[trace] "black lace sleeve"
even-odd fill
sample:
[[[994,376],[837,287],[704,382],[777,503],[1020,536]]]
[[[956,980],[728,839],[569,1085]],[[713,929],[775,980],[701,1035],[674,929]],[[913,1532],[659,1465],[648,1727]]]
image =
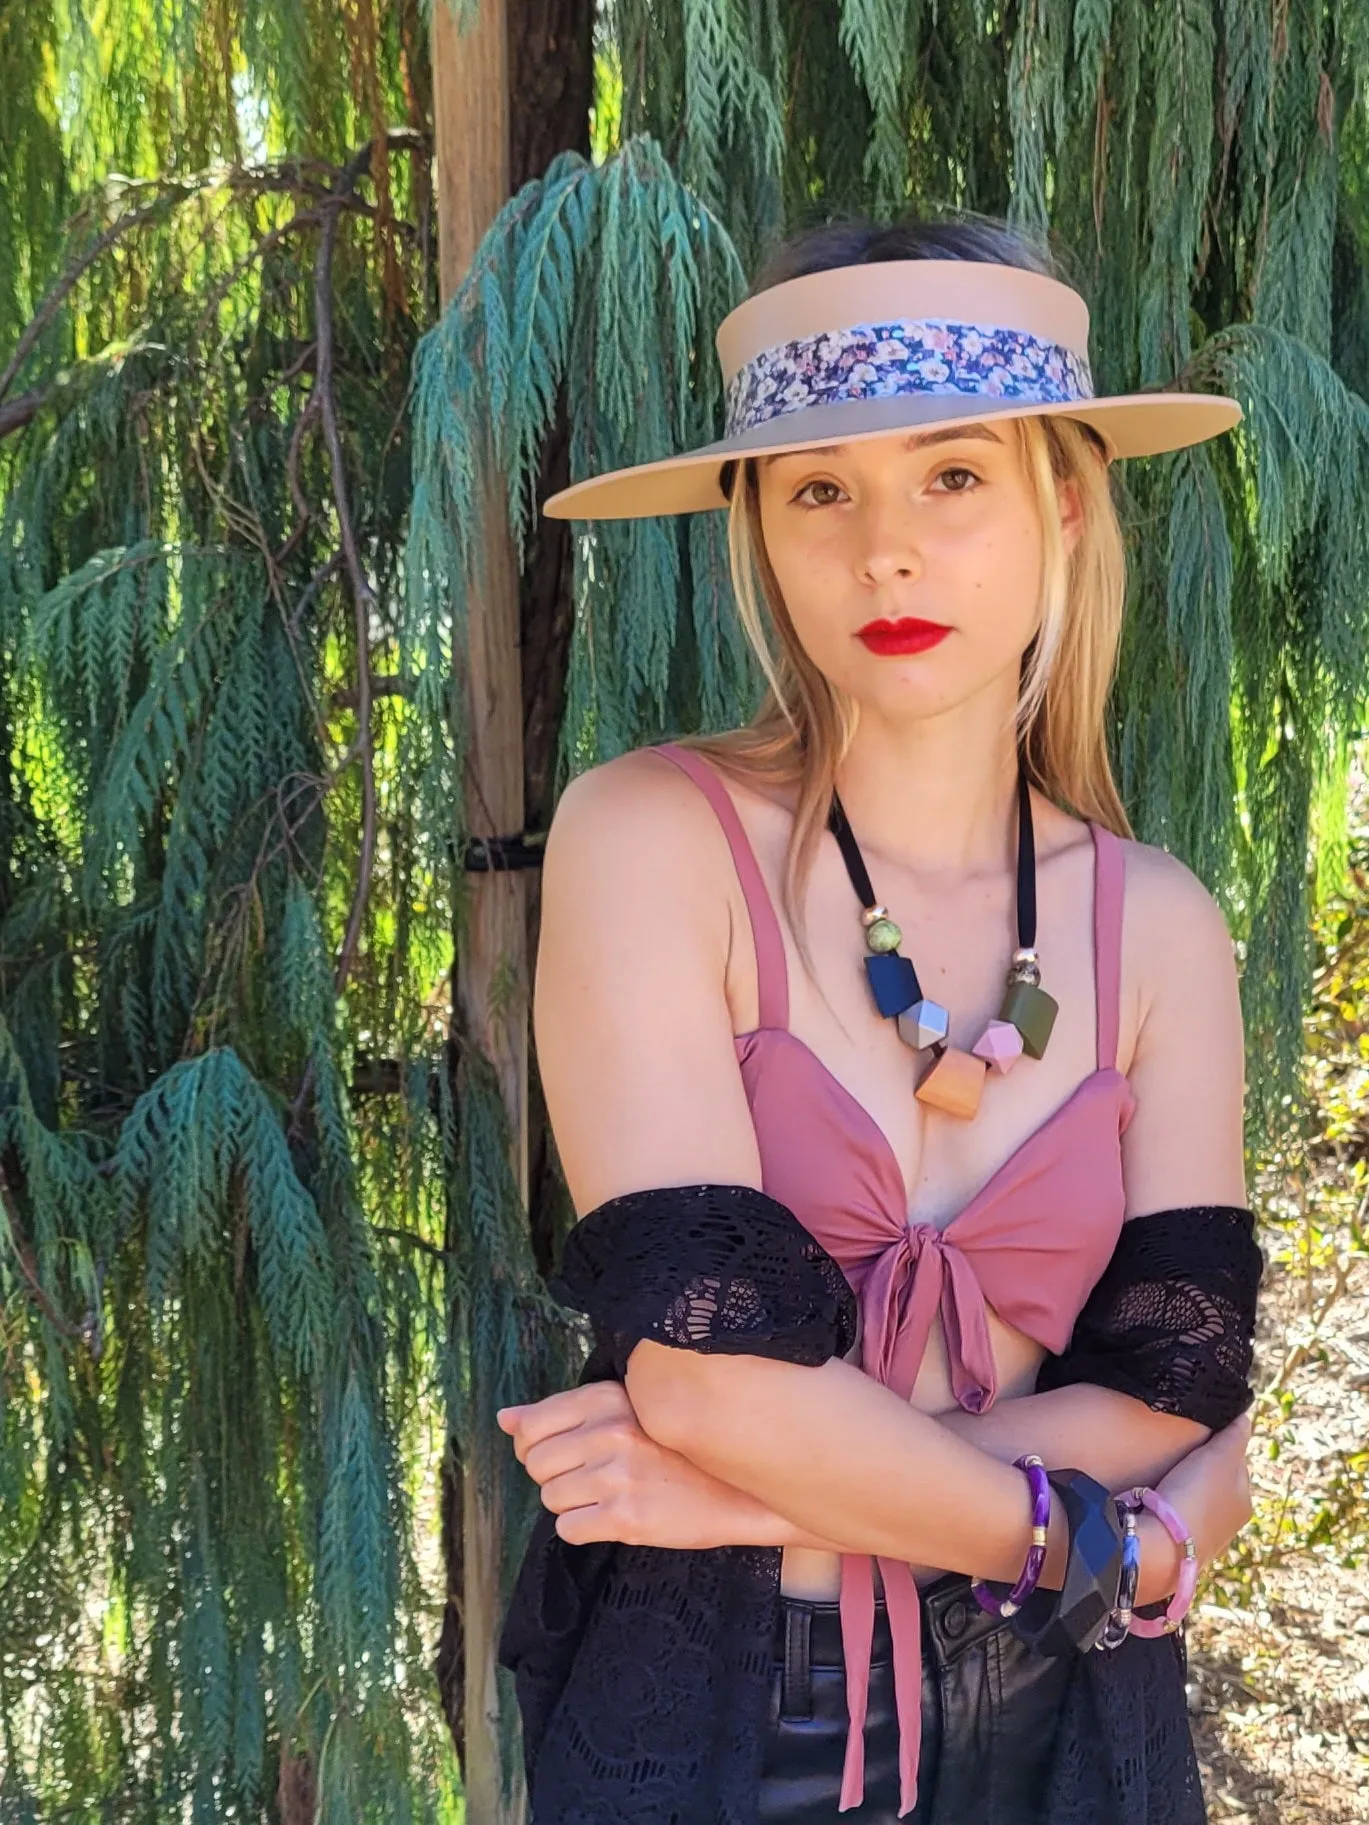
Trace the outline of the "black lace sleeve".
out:
[[[623,1376],[631,1349],[642,1339],[700,1352],[762,1355],[813,1367],[850,1349],[856,1335],[856,1301],[840,1267],[786,1206],[761,1191],[729,1183],[641,1190],[605,1202],[582,1218],[570,1233],[550,1289],[559,1302],[590,1316],[598,1344],[609,1351],[616,1375]]]
[[[1079,1314],[1070,1343],[1060,1356],[1047,1356],[1037,1380],[1038,1392],[1081,1382],[1108,1387],[1140,1399],[1157,1411],[1187,1417],[1216,1431],[1238,1416],[1252,1401],[1250,1382],[1257,1294],[1263,1267],[1251,1212],[1244,1208],[1203,1206],[1163,1211],[1124,1222],[1115,1252]]]

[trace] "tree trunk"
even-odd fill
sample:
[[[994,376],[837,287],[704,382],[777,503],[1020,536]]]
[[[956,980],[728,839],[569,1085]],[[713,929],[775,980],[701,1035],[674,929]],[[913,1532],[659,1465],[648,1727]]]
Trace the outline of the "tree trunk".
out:
[[[569,149],[590,156],[589,116],[593,98],[593,0],[541,0],[516,7],[510,20],[511,122],[511,183],[514,190],[546,169],[557,153]],[[562,722],[572,620],[570,522],[543,519],[537,528],[521,588],[525,814],[530,831],[546,831],[552,814],[556,752]],[[539,1269],[550,1272],[562,1224],[564,1198],[533,1056],[531,1063],[528,1141],[532,1243]],[[570,482],[568,428],[560,415],[543,448],[538,503]],[[529,959],[535,959],[540,918],[540,878],[534,872],[527,876],[527,939]]]
[[[465,277],[482,236],[509,195],[509,82],[505,0],[481,0],[469,30],[460,34],[447,0],[433,7],[433,75],[441,300],[445,307]],[[473,835],[511,834],[523,829],[523,779],[517,571],[497,492],[488,486],[479,541],[485,564],[484,588],[470,599],[465,673],[467,734],[466,825]],[[515,1181],[527,1198],[527,971],[523,876],[515,871],[472,876],[458,949],[453,1023],[493,1064],[509,1119]],[[460,1643],[444,1642],[444,1659],[463,1673],[460,1740],[467,1817],[473,1825],[517,1825],[523,1806],[504,1799],[499,1746],[496,1661],[502,1517],[497,1499],[464,1464],[452,1480],[459,1500],[460,1584],[452,1583],[448,1606],[459,1596]],[[477,1379],[471,1393],[477,1413],[485,1403]]]
[[[463,280],[482,236],[507,197],[567,146],[587,151],[591,92],[593,0],[552,0],[506,8],[505,0],[483,0],[470,30],[459,35],[446,0],[435,0],[432,51],[441,296],[444,306]],[[568,527],[545,521],[521,589],[500,500],[492,493],[484,508],[485,589],[471,604],[467,677],[468,757],[465,812],[471,834],[507,835],[544,826],[549,816],[570,629]],[[444,1478],[443,1533],[448,1599],[438,1666],[443,1700],[462,1765],[469,1825],[517,1825],[525,1805],[502,1798],[496,1677],[503,1517],[467,1466],[454,1459]],[[514,1139],[514,1177],[534,1213],[547,1208],[555,1179],[540,1096],[531,1148],[536,1173],[529,1187],[528,960],[535,950],[538,899],[532,875],[513,870],[472,875],[454,995],[453,1021],[490,1057],[501,1085]],[[565,480],[565,432],[551,440],[543,467],[543,497]],[[540,1262],[548,1266],[551,1223],[533,1216]],[[536,654],[536,665],[524,667],[522,653]]]

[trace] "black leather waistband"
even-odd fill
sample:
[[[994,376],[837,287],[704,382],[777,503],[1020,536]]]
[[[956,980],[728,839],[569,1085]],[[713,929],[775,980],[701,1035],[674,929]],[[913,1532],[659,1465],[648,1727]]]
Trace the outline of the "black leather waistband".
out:
[[[948,1574],[921,1589],[924,1654],[944,1663],[1009,1624],[982,1609],[971,1591],[971,1580],[962,1574]],[[781,1595],[774,1641],[774,1656],[778,1661],[792,1658],[801,1640],[806,1642],[805,1660],[813,1668],[838,1668],[844,1665],[840,1611],[837,1601],[816,1601]],[[871,1665],[888,1664],[892,1659],[892,1640],[885,1600],[876,1598]]]

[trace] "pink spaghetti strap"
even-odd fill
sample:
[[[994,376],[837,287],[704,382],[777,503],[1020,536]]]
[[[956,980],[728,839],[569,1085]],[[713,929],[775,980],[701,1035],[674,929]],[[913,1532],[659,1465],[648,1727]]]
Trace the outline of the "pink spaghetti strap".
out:
[[[760,1028],[788,1027],[788,994],[787,971],[780,926],[753,851],[730,794],[716,771],[699,754],[670,742],[655,745],[654,751],[671,760],[696,783],[712,805],[727,839],[749,914],[756,957],[758,981],[758,1020]]]
[[[1119,1034],[1122,924],[1125,877],[1124,851],[1119,837],[1095,822],[1090,825],[1095,845],[1094,931],[1097,1040],[1097,1065],[1099,1069],[1115,1069]]]

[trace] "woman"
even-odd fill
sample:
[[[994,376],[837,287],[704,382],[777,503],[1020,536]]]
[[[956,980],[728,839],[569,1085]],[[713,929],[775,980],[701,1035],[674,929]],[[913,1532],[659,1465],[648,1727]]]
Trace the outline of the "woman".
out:
[[[555,1289],[594,1320],[596,1347],[581,1387],[500,1415],[545,1504],[506,1623],[501,1657],[518,1675],[534,1824],[829,1825],[839,1814],[940,1825],[1192,1821],[1204,1816],[1184,1707],[1180,1622],[1194,1566],[1225,1548],[1249,1514],[1244,1419],[1258,1261],[1242,1179],[1242,1033],[1232,948],[1216,906],[1179,862],[1131,840],[1109,768],[1103,722],[1124,600],[1123,555],[1106,464],[1214,436],[1240,417],[1234,402],[1187,395],[1091,396],[1084,303],[1006,229],[966,224],[825,227],[788,243],[717,336],[728,385],[728,436],[703,450],[576,484],[547,511],[596,518],[727,506],[737,602],[770,684],[757,718],[729,735],[629,753],[578,778],[563,795],[547,846],[534,1017],[542,1080],[578,1223]],[[1160,1519],[1111,1495],[1157,1484]]]

